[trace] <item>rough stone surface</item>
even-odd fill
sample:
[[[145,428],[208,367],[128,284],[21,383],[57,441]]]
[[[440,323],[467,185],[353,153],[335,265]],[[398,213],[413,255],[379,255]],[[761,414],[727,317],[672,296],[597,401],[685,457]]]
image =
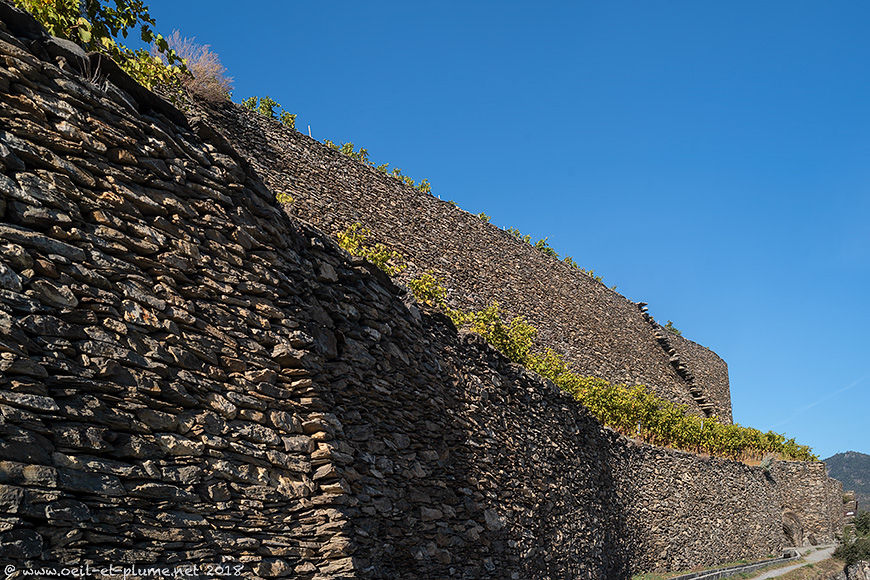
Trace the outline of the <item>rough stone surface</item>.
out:
[[[862,561],[849,566],[842,572],[829,579],[831,580],[870,580],[870,562]]]
[[[0,293],[0,558],[20,568],[64,563],[239,566],[247,578],[625,578],[640,570],[706,565],[762,556],[783,547],[783,512],[796,514],[809,541],[826,541],[838,527],[840,495],[820,464],[780,463],[768,470],[639,444],[604,428],[567,394],[502,357],[474,335],[458,333],[443,315],[421,312],[402,289],[339,249],[328,234],[284,214],[254,170],[212,130],[168,118],[115,86],[95,86],[0,27],[0,111],[0,144],[20,162],[3,164],[0,253],[7,282]],[[626,316],[627,334],[646,323]],[[611,355],[633,341],[613,338]],[[600,300],[623,300],[601,287]],[[621,374],[622,361],[601,370]],[[667,367],[641,366],[664,377]]]
[[[727,364],[711,350],[686,338],[669,333],[669,339],[679,357],[693,374],[696,384],[701,385],[706,400],[712,405],[713,413],[726,422],[730,423],[732,419],[730,392],[728,370]]]

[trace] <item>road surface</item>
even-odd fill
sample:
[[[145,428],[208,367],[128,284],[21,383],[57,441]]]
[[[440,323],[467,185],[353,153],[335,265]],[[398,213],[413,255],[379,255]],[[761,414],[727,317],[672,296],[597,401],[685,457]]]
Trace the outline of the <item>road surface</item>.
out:
[[[831,545],[822,547],[804,557],[804,562],[802,563],[780,568],[766,572],[752,578],[752,580],[768,580],[780,576],[809,564],[830,558],[837,546]]]

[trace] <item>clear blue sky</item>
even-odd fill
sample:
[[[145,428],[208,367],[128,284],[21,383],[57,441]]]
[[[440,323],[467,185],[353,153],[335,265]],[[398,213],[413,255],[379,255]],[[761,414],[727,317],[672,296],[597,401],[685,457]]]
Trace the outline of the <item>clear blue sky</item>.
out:
[[[784,432],[813,447],[823,457],[848,449],[870,453],[870,154],[870,4],[862,2],[773,1],[769,2],[427,2],[239,2],[150,0],[160,31],[177,30],[213,47],[235,79],[235,98],[268,94],[299,116],[296,126],[321,140],[350,141],[367,147],[375,162],[389,162],[416,179],[429,178],[435,193],[473,212],[485,211],[497,225],[548,238],[555,249],[599,273],[629,299],[649,302],[651,313],[663,323],[669,319],[689,337],[713,349],[729,363],[735,421]]]

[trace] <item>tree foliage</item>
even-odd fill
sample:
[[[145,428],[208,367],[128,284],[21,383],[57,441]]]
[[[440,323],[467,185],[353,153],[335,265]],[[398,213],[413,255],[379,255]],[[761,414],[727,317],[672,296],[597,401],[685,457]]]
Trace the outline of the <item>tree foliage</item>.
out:
[[[833,555],[837,558],[844,560],[847,565],[851,565],[861,561],[870,561],[870,512],[861,510],[853,520],[854,528],[854,533],[847,527],[839,545]]]
[[[166,84],[176,82],[176,74],[186,72],[184,61],[170,48],[166,39],[155,31],[155,22],[143,0],[86,0],[14,0],[17,5],[31,13],[46,29],[50,34],[76,42],[86,50],[105,54],[114,60],[129,74],[142,84],[150,88],[157,84]],[[162,58],[151,55],[147,49],[131,49],[120,41],[136,30],[144,43],[154,46]]]
[[[840,544],[834,552],[833,556],[844,561],[848,567],[861,561],[870,561],[870,538],[866,537],[858,537],[856,538],[847,538]]]

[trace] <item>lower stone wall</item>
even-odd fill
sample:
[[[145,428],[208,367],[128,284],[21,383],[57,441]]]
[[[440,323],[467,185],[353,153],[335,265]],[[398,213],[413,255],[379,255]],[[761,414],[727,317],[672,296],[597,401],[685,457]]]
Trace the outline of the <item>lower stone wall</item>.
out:
[[[198,567],[204,577],[207,565],[251,578],[627,578],[635,572],[761,556],[783,545],[781,510],[800,512],[820,539],[828,523],[821,464],[784,464],[769,474],[760,468],[637,444],[603,427],[567,394],[505,359],[474,335],[460,334],[442,314],[421,313],[404,292],[375,268],[342,252],[330,237],[283,214],[258,176],[207,127],[179,124],[106,80],[97,85],[37,51],[48,39],[17,39],[5,25],[0,28],[0,190],[0,561],[21,570],[61,565]]]
[[[680,570],[742,559],[761,559],[771,555],[779,555],[784,547],[796,544],[800,546],[833,542],[842,525],[842,517],[836,507],[841,498],[840,483],[825,476],[823,463],[776,462],[768,469],[727,460],[707,457],[640,444],[629,443],[615,446],[617,479],[624,488],[624,494],[631,499],[627,504],[625,518],[633,529],[631,562],[635,570]],[[794,541],[784,534],[784,514],[796,514],[801,527],[800,535]]]
[[[781,527],[780,484],[759,468],[728,460],[700,457],[692,454],[642,445],[629,445],[618,448],[620,479],[631,499],[626,508],[628,520],[633,523],[636,530],[632,544],[634,570],[683,570],[743,559],[761,559],[773,554],[778,555],[785,545]]]
[[[826,543],[834,541],[836,534],[843,528],[842,483],[827,476],[824,463],[778,462],[773,465],[771,470],[775,478],[781,482],[781,507],[784,514],[788,513],[788,518],[797,524],[803,540],[799,545]]]

